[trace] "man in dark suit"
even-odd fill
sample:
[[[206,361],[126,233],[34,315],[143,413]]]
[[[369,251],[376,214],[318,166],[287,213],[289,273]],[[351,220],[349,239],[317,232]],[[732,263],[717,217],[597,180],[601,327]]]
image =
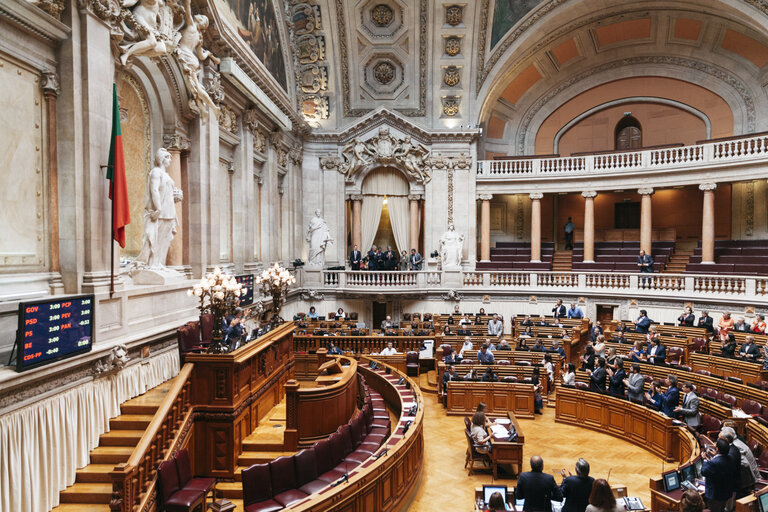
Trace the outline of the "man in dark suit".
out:
[[[519,477],[515,491],[515,500],[526,500],[522,511],[527,512],[551,512],[551,501],[562,501],[562,494],[552,475],[543,473],[543,459],[539,456],[533,456],[530,460],[531,471],[522,473]]]
[[[652,322],[652,321],[647,315],[647,311],[643,309],[640,311],[640,315],[637,320],[635,324],[635,331],[643,334],[647,333]]]
[[[377,248],[374,244],[368,254],[368,270],[378,270],[377,259]]]
[[[681,421],[685,422],[688,426],[694,429],[698,428],[700,424],[699,404],[700,400],[694,391],[693,386],[690,382],[684,382],[683,387],[684,395],[683,400],[683,404],[675,409],[675,412],[679,413]]]
[[[701,470],[702,474],[705,478],[705,491],[704,495],[707,501],[707,507],[712,512],[723,512],[735,489],[734,480],[739,468],[733,466],[733,460],[729,457],[730,445],[725,439],[719,438],[716,444],[718,454],[709,461],[704,461]]]
[[[662,345],[660,341],[660,337],[658,335],[651,338],[651,346],[648,351],[647,360],[651,363],[655,365],[664,365],[666,357],[666,347]]]
[[[601,393],[606,393],[606,378],[607,374],[606,369],[606,360],[601,357],[598,361],[598,367],[593,371],[588,369],[590,381],[590,390]]]
[[[397,266],[398,260],[396,253],[392,249],[389,245],[387,249],[384,254],[384,269],[391,271],[395,270],[396,266]]]
[[[650,255],[646,254],[644,250],[641,250],[637,259],[637,263],[641,273],[653,273],[654,269],[653,270],[654,260]]]
[[[412,249],[409,259],[410,267],[411,271],[420,271],[422,268],[422,263],[423,259],[420,253],[417,252],[416,249]]]
[[[661,395],[661,412],[670,417],[675,418],[676,414],[675,410],[679,404],[679,390],[677,387],[677,377],[674,375],[668,375],[666,382],[668,388],[666,392]]]
[[[565,477],[565,469],[560,470],[563,478],[560,488],[562,494],[566,501],[562,508],[562,512],[584,512],[588,504],[594,481],[594,478],[589,476],[590,467],[588,462],[581,457],[577,462],[575,467],[577,475]]]
[[[443,393],[446,393],[446,387],[447,383],[453,380],[461,380],[461,378],[457,372],[455,371],[455,367],[452,365],[450,365],[443,375],[442,380],[442,387]]]
[[[683,313],[678,317],[679,325],[686,327],[693,327],[695,319],[695,315],[692,313],[692,309],[690,307],[686,307]]]
[[[567,312],[566,308],[561,299],[558,299],[556,305],[552,310],[554,318],[558,319],[561,318],[566,318],[566,314]]]
[[[702,311],[702,315],[698,321],[697,327],[705,328],[708,335],[714,334],[713,318],[708,315],[708,311]]]
[[[740,349],[738,353],[741,358],[747,361],[754,361],[760,355],[758,346],[754,342],[753,336],[749,335],[745,337],[745,342]]]
[[[384,255],[380,248],[378,248],[375,254],[376,264],[376,268],[379,270],[386,270],[385,264],[385,260]]]
[[[355,245],[351,253],[349,258],[351,267],[351,270],[360,270],[360,266],[362,258],[362,254],[357,245]]]

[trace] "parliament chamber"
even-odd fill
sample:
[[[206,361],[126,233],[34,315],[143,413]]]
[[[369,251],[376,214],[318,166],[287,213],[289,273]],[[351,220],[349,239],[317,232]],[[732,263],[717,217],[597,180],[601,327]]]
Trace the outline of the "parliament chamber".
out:
[[[768,4],[762,0],[667,1],[495,0],[0,0],[0,362],[0,512],[306,511],[385,512],[446,510],[544,512],[680,511],[768,512],[768,68]]]

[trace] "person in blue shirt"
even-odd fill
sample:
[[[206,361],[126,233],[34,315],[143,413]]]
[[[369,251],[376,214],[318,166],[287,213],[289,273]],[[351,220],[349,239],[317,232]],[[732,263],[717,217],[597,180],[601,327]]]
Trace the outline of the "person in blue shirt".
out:
[[[727,440],[720,438],[716,444],[718,454],[709,461],[704,461],[702,467],[701,472],[705,479],[705,491],[704,495],[707,501],[707,506],[711,512],[723,512],[735,489],[734,481],[739,469],[733,468],[733,464],[729,454],[730,446]]]
[[[307,317],[311,319],[317,319],[318,317],[318,315],[314,306],[310,307]]]
[[[635,331],[637,332],[646,334],[648,331],[652,321],[647,315],[647,311],[643,309],[640,311],[640,315],[637,320],[635,326]]]
[[[330,342],[330,348],[329,348],[327,353],[330,355],[342,355],[343,353],[341,349],[334,344]]]
[[[489,349],[488,345],[484,343],[481,347],[479,351],[477,352],[477,356],[478,364],[494,364],[495,359],[493,354]]]
[[[679,390],[677,386],[677,377],[674,375],[668,375],[666,382],[668,388],[666,392],[662,394],[661,401],[661,412],[670,417],[675,418],[677,415],[675,411],[679,404]]]
[[[556,352],[561,356],[562,360],[565,360],[566,354],[563,348],[559,345],[559,341],[555,339],[552,342],[552,346],[551,350],[552,352]]]
[[[660,382],[655,380],[649,385],[649,390],[645,393],[645,397],[649,406],[659,411],[662,403],[662,396],[659,390],[660,386]]]
[[[583,318],[583,313],[581,309],[574,303],[571,303],[569,309],[567,313],[567,318],[574,318],[579,319]]]

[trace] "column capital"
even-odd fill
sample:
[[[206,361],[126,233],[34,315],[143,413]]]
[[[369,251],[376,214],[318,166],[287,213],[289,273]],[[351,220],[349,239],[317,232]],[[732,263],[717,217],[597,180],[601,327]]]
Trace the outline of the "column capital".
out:
[[[654,194],[654,189],[650,187],[646,187],[648,188],[642,188],[638,189],[637,193],[644,196],[649,194],[649,196]]]
[[[422,199],[423,198],[422,195],[418,194],[410,194],[406,197],[411,201],[417,201]]]
[[[57,96],[60,91],[60,86],[59,77],[57,73],[53,72],[43,72],[41,75],[41,85],[44,95],[48,96],[50,95]]]
[[[717,187],[717,183],[713,183],[709,182],[711,183],[703,183],[699,185],[699,190],[705,191],[712,191],[716,189]]]
[[[349,200],[354,201],[362,201],[363,197],[363,195],[361,194],[349,194],[348,197]]]
[[[540,192],[534,192],[529,194],[529,198],[532,200],[540,200],[543,198],[544,194]]]
[[[190,140],[185,136],[180,134],[174,133],[163,134],[163,143],[165,148],[169,150],[186,151],[190,149]]]
[[[580,194],[585,198],[592,198],[596,197],[597,193],[596,191],[592,190],[588,191],[584,191]]]
[[[493,194],[487,193],[478,193],[477,195],[477,199],[483,201],[489,201],[493,198]]]

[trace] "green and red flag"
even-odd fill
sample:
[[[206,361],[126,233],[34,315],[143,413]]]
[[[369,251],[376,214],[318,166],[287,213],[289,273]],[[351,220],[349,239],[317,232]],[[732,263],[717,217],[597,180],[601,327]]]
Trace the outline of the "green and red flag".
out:
[[[126,241],[125,232],[125,226],[130,223],[130,214],[123,149],[119,107],[116,84],[113,84],[113,96],[112,129],[107,174],[107,178],[110,182],[109,197],[112,201],[112,231],[114,240],[118,242],[121,248],[125,248]]]

